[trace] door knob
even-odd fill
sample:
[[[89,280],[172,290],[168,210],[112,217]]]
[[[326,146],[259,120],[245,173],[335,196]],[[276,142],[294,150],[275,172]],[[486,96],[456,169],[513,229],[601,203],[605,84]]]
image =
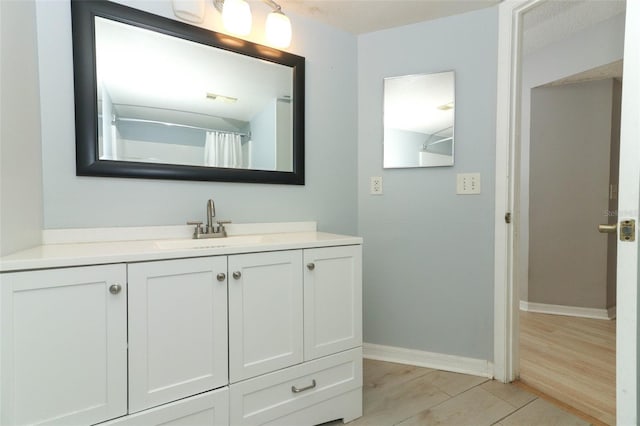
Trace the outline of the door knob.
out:
[[[122,288],[120,284],[116,283],[114,284],[112,284],[109,288],[109,292],[114,295],[119,293],[120,292]]]
[[[224,273],[218,273],[217,276],[217,280],[221,282],[225,280],[226,278],[226,274]]]
[[[234,271],[232,275],[235,280],[236,278],[236,280],[241,278],[241,272],[237,271]]]
[[[598,231],[601,233],[616,233],[617,231],[617,223],[615,224],[610,224],[612,225],[606,224],[599,224],[598,227]]]
[[[309,263],[308,262],[307,267],[310,271],[313,271],[315,268],[315,264],[313,263]]]

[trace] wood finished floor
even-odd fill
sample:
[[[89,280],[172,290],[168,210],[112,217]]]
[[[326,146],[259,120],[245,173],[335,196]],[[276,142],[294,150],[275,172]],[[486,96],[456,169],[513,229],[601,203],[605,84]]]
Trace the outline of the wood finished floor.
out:
[[[615,320],[601,320],[542,314],[520,311],[520,381],[589,415],[608,425],[615,425]]]
[[[363,417],[350,422],[348,426],[407,426],[430,425],[473,426],[495,425],[504,426],[532,426],[537,425],[554,426],[587,425],[592,424],[513,384],[503,384],[486,378],[425,368],[364,359]],[[341,420],[324,424],[323,426],[333,426],[342,425]]]

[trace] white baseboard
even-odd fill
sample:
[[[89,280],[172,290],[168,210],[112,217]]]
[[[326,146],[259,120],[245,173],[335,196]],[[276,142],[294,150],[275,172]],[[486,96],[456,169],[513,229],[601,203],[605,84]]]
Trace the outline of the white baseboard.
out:
[[[547,304],[523,301],[520,301],[520,310],[531,312],[558,315],[608,320],[616,318],[616,306],[607,309],[589,308],[572,306]]]
[[[367,343],[363,343],[363,357],[369,359],[405,364],[473,375],[484,377],[493,378],[493,363],[489,361],[477,359],[410,349]]]

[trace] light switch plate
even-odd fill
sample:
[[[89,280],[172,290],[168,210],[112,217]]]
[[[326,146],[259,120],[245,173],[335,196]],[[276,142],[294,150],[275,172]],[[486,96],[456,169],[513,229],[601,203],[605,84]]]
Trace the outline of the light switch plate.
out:
[[[457,174],[457,184],[456,193],[461,195],[481,194],[481,186],[480,173],[464,173],[462,174]]]

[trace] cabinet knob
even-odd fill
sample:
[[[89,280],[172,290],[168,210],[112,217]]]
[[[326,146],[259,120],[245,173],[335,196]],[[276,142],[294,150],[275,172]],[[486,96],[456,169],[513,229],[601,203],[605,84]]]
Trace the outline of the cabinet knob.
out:
[[[112,284],[109,288],[109,292],[114,295],[119,293],[121,291],[122,287],[120,284],[116,283],[114,284]]]
[[[235,280],[236,278],[236,280],[241,278],[241,274],[242,275],[240,271],[234,271],[232,275]]]
[[[218,273],[217,276],[217,280],[221,282],[225,280],[226,278],[226,274],[224,273]]]
[[[315,264],[313,263],[308,263],[307,266],[308,270],[313,271],[315,268]]]

